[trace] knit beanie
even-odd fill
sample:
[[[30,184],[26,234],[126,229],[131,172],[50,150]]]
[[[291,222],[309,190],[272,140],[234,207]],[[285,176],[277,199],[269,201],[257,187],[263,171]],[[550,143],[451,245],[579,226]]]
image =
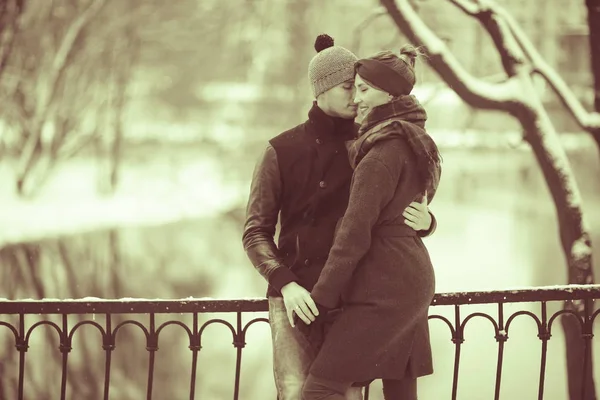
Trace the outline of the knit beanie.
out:
[[[414,70],[415,60],[418,54],[415,48],[410,45],[406,45],[400,51],[399,56],[389,51],[381,52],[371,57],[363,59],[357,61],[355,66],[356,72],[360,77],[373,86],[394,96],[409,95],[411,92],[416,82],[416,78]]]
[[[312,59],[309,64],[308,71],[308,75],[312,90],[315,98],[328,90],[346,81],[354,78],[354,64],[358,58],[350,51],[340,46],[335,46],[333,38],[325,34],[317,36],[314,46],[317,53]]]

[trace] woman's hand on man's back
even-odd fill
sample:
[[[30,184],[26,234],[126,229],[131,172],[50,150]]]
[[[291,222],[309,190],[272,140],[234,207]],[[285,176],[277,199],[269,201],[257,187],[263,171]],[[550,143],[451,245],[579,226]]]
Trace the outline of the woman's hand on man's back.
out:
[[[427,197],[427,193],[426,191],[421,202],[414,201],[404,210],[403,215],[405,219],[405,224],[411,227],[416,231],[423,230],[429,230],[431,226],[432,222],[432,217],[428,210]]]

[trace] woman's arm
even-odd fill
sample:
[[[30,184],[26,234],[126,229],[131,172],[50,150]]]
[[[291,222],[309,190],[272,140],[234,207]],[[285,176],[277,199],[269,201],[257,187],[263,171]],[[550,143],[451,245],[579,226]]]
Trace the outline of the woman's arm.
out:
[[[358,263],[371,247],[371,230],[378,220],[382,209],[390,202],[394,194],[399,171],[396,171],[395,179],[385,164],[375,157],[365,157],[355,169],[351,187],[348,207],[337,232],[327,261],[311,294],[313,298],[318,304],[331,308],[336,307],[339,302],[340,295],[349,282]]]

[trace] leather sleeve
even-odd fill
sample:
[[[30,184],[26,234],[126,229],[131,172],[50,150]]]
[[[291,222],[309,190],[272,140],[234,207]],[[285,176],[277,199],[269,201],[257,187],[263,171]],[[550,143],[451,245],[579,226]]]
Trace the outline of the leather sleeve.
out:
[[[282,186],[281,177],[276,153],[273,147],[269,144],[254,170],[246,213],[246,220],[242,239],[245,251],[253,265],[268,282],[273,287],[278,291],[287,284],[293,281],[297,281],[295,274],[284,264],[274,240],[278,217],[281,206]]]
[[[422,230],[416,232],[419,237],[426,237],[432,235],[435,231],[437,227],[437,221],[433,213],[429,210],[428,209],[429,215],[430,213],[432,219],[430,227],[426,230]]]

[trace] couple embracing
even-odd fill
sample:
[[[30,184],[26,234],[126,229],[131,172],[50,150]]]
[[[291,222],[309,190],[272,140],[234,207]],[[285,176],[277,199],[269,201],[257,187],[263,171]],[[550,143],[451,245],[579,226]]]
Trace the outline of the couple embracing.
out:
[[[305,122],[271,139],[254,172],[243,238],[244,247],[253,265],[268,282],[269,317],[272,331],[275,381],[279,400],[361,400],[361,386],[382,378],[385,400],[417,400],[417,378],[433,373],[428,324],[428,309],[435,292],[434,269],[421,238],[433,233],[437,223],[427,207],[434,196],[440,179],[440,155],[434,142],[425,130],[426,112],[411,92],[415,83],[416,48],[404,46],[398,54],[388,51],[361,60],[326,35],[319,35],[315,43],[316,54],[308,65],[308,75],[315,100]],[[278,243],[273,240],[278,220],[280,224]]]

